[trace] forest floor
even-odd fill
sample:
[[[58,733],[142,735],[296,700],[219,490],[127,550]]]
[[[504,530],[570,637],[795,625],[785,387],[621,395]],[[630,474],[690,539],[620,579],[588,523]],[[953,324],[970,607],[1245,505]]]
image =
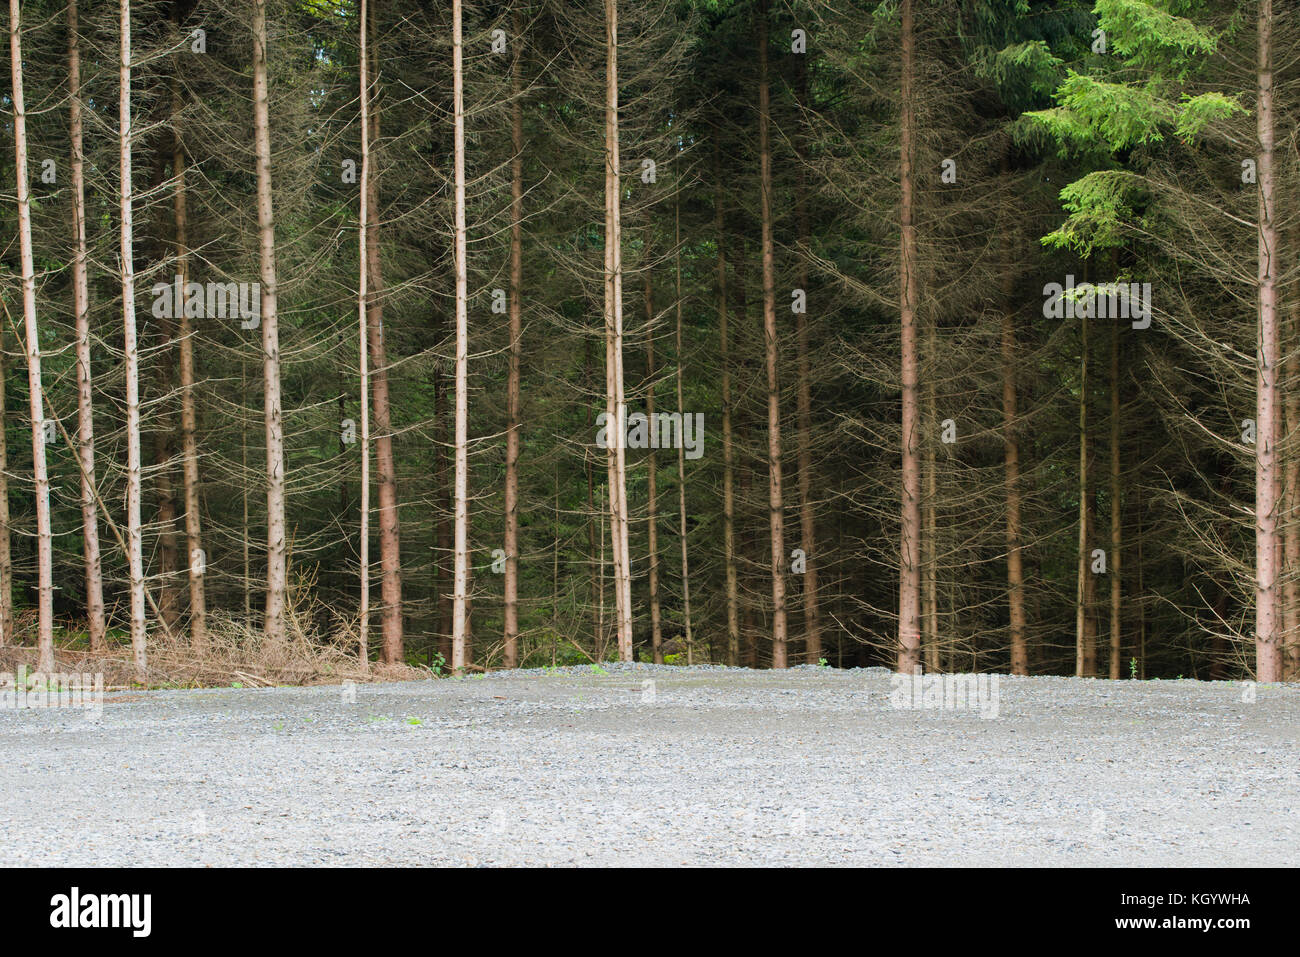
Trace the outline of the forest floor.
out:
[[[1048,865],[1291,865],[1300,833],[1300,687],[1179,681],[1117,682],[1048,677],[984,679],[978,699],[899,700],[909,690],[883,669],[842,671],[803,667],[780,673],[704,667],[611,665],[390,684],[107,693],[101,709],[0,710],[0,865]]]

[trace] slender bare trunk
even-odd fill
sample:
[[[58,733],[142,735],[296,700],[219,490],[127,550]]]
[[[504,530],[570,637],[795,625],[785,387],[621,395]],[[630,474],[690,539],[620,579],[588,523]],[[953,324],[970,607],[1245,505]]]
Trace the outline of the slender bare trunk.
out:
[[[261,305],[264,375],[264,421],[266,438],[267,502],[267,585],[264,628],[267,641],[280,644],[285,638],[287,589],[286,497],[278,325],[278,292],[271,165],[267,60],[266,0],[253,0],[252,30],[253,34],[254,127],[256,151]]]
[[[744,234],[737,236],[737,253],[735,261],[736,310],[738,326],[748,335],[747,341],[757,338],[761,330],[761,316],[751,325],[748,312],[747,259],[748,245]],[[744,647],[744,656],[747,667],[758,668],[758,647],[754,603],[748,595],[740,603],[740,633]],[[743,504],[750,502],[755,474],[753,463],[742,457],[738,464],[739,503]],[[737,563],[754,556],[757,548],[757,536],[752,526],[742,523],[737,550]],[[739,437],[739,448],[746,449],[745,436],[751,434],[752,417],[743,414],[747,408],[744,398],[747,388],[742,391],[738,407],[738,417],[732,428]],[[756,380],[749,354],[742,352],[740,359],[742,373],[741,380],[747,386]]]
[[[244,623],[249,627],[253,625],[251,592],[252,588],[249,525],[249,509],[248,482],[244,480],[241,484],[241,537],[243,574],[241,583],[242,589]],[[247,419],[241,415],[240,430],[241,476],[248,476],[247,452],[248,448]],[[247,395],[247,363],[241,359],[241,395]]]
[[[1121,556],[1122,544],[1120,418],[1120,332],[1117,324],[1113,330],[1110,363],[1111,390],[1110,467],[1111,486],[1110,491],[1111,528],[1108,573],[1110,577],[1110,653],[1109,676],[1112,681],[1121,678],[1122,637],[1121,632],[1122,606]]]
[[[0,327],[0,648],[8,645],[12,641],[13,623],[13,580],[8,480],[7,443],[5,432],[6,410],[3,384],[6,380],[6,359],[4,351],[4,330]]]
[[[382,606],[381,613],[382,661],[392,664],[402,661],[404,656],[399,507],[383,317],[383,281],[380,248],[378,178],[372,161],[367,164],[367,213],[369,220],[365,241],[369,273],[368,310],[369,360],[373,368],[369,375],[374,423],[374,442],[378,489]],[[379,108],[370,109],[371,144],[377,142],[379,134]],[[373,152],[374,147],[368,144],[367,153]]]
[[[467,607],[469,571],[468,538],[468,411],[467,354],[468,340],[465,185],[465,126],[463,94],[462,0],[453,0],[454,194],[454,246],[456,330],[455,378],[454,579],[452,657],[451,668],[454,673],[461,673],[466,665]]]
[[[926,438],[923,465],[925,492],[922,508],[923,530],[921,545],[922,575],[922,644],[926,670],[936,672],[941,669],[938,633],[937,553],[937,498],[936,427],[938,423],[933,375],[926,374],[923,389],[923,420]],[[930,315],[923,320],[925,328],[925,354],[921,362],[933,363],[936,353],[936,333],[934,316]]]
[[[198,460],[197,421],[194,392],[195,385],[194,328],[185,310],[179,309],[179,365],[181,414],[182,468],[190,607],[190,644],[194,650],[201,651],[208,646],[205,579],[206,556],[203,548]],[[178,86],[173,88],[173,174],[175,178],[174,213],[177,271],[182,290],[188,281],[188,199],[185,177],[187,164],[181,128],[182,104]]]
[[[87,620],[90,649],[94,652],[104,651],[106,630],[102,569],[94,488],[95,475],[89,315],[89,294],[85,213],[85,186],[78,11],[77,0],[70,0],[68,7],[69,120],[71,153],[71,177],[75,250],[72,271],[75,324],[78,402],[78,453],[81,465],[81,503]]]
[[[1285,670],[1288,680],[1300,680],[1300,578],[1300,529],[1298,509],[1300,505],[1300,355],[1296,352],[1300,344],[1300,303],[1293,294],[1290,310],[1289,354],[1285,364],[1287,385],[1285,402],[1287,439],[1290,445],[1286,458],[1286,498],[1283,567],[1288,570],[1285,580],[1283,600],[1283,618],[1286,647]],[[1300,228],[1295,235],[1300,240]],[[1292,251],[1298,247],[1292,242]]]
[[[738,580],[735,531],[734,456],[732,430],[732,408],[726,265],[726,241],[721,172],[715,133],[715,149],[714,153],[717,190],[715,198],[718,262],[718,298],[723,446],[723,470],[724,552],[727,610],[727,665],[738,666],[740,645]]]
[[[1016,378],[1016,346],[1014,299],[1015,283],[1009,255],[1004,280],[1001,337],[1004,461],[1005,466],[1006,528],[1010,662],[1011,674],[1028,675],[1028,660],[1025,626],[1024,575],[1022,559],[1021,499],[1020,480],[1020,453],[1017,429],[1018,408]]]
[[[605,257],[604,314],[606,338],[606,379],[608,435],[616,436],[613,442],[607,442],[610,494],[611,536],[614,570],[616,629],[619,660],[632,661],[632,630],[630,556],[628,528],[629,518],[626,485],[626,407],[624,394],[621,224],[617,0],[605,0],[606,54],[605,146]]]
[[[178,512],[173,482],[174,437],[175,425],[171,414],[175,374],[174,350],[175,324],[172,316],[164,315],[157,319],[155,334],[155,410],[150,417],[153,424],[151,434],[154,469],[152,488],[157,511],[157,547],[159,578],[157,605],[159,617],[168,635],[179,631],[182,605],[177,527]],[[160,144],[153,156],[153,168],[147,187],[149,195],[160,192],[166,177],[166,163],[169,151]],[[162,260],[166,254],[160,237],[147,240],[150,249],[156,249],[156,258]]]
[[[805,571],[802,576],[802,599],[805,639],[804,650],[806,663],[818,664],[822,656],[822,638],[818,588],[818,572],[820,557],[817,547],[813,499],[812,412],[809,330],[806,312],[798,312],[796,316],[797,381],[797,428],[796,435],[800,521],[800,546],[804,554]],[[809,293],[808,247],[811,240],[811,223],[808,209],[806,159],[806,124],[801,114],[797,128],[796,149],[799,161],[796,201],[796,214],[800,245],[799,270],[799,287]],[[807,56],[796,56],[797,81],[796,86],[797,104],[801,111],[809,107]]]
[[[181,595],[178,581],[180,568],[177,541],[177,509],[171,473],[173,450],[171,439],[174,424],[165,410],[161,409],[155,413],[157,424],[153,433],[153,450],[155,469],[153,483],[154,495],[157,505],[158,545],[160,576],[158,604],[161,617],[169,632],[176,633],[180,627]],[[173,338],[171,321],[164,319],[159,322],[161,330],[158,340],[159,360],[157,366],[159,397],[170,396],[173,390],[170,356]]]
[[[1091,574],[1086,575],[1084,600],[1085,616],[1085,652],[1084,675],[1097,678],[1100,674],[1098,663],[1098,636],[1100,624],[1100,612],[1098,598],[1099,574]],[[1099,479],[1093,484],[1087,505],[1086,525],[1090,542],[1096,534],[1098,526],[1097,513],[1097,497],[1101,484]]]
[[[684,629],[688,665],[694,664],[694,640],[690,596],[685,457],[685,441],[678,442],[677,457],[677,470],[679,501],[679,538],[680,542]],[[683,296],[682,288],[680,215],[680,192],[675,202],[676,345],[677,360],[676,381],[677,407],[684,423],[687,413],[684,402]]]
[[[127,535],[130,584],[130,630],[135,668],[139,677],[143,677],[146,665],[146,621],[141,524],[141,453],[140,430],[139,369],[134,287],[132,193],[131,60],[131,25],[129,0],[119,0],[120,49],[119,68],[119,92],[120,234],[119,251],[122,287],[127,419]]]
[[[1081,358],[1079,424],[1079,495],[1076,600],[1076,677],[1088,676],[1087,622],[1089,613],[1087,577],[1089,573],[1088,528],[1089,511],[1087,414],[1088,374],[1088,322],[1086,317],[1081,319],[1080,336]]]
[[[1259,288],[1255,531],[1256,543],[1256,679],[1262,682],[1274,682],[1282,679],[1278,610],[1278,533],[1279,491],[1276,414],[1280,336],[1278,310],[1278,245],[1275,218],[1273,69],[1272,57],[1273,0],[1260,0],[1258,15],[1258,88],[1256,109],[1258,142],[1258,284]]]
[[[787,630],[784,528],[780,423],[780,401],[777,366],[779,347],[776,322],[774,245],[772,221],[773,211],[770,133],[770,97],[768,75],[768,29],[766,0],[760,0],[758,29],[759,55],[759,136],[764,330],[767,382],[769,504],[771,546],[772,631],[773,637],[772,668],[779,669],[787,667]]]
[[[507,413],[504,550],[506,557],[504,586],[504,664],[507,669],[518,666],[518,463],[520,447],[521,365],[522,353],[522,235],[523,195],[522,48],[518,14],[514,17],[512,70],[511,137],[512,150],[511,179],[511,246],[509,324],[510,343],[507,391]]]
[[[1134,593],[1139,596],[1144,596],[1142,515],[1141,502],[1141,485],[1135,485],[1134,492],[1135,533],[1136,559],[1135,563],[1136,577]],[[1137,603],[1137,640],[1137,676],[1139,680],[1146,680],[1146,657],[1145,650],[1146,628],[1145,602],[1140,597]]]
[[[359,23],[360,62],[359,67],[359,93],[361,152],[362,166],[359,192],[358,297],[358,328],[361,436],[359,539],[359,660],[363,668],[368,668],[369,659],[370,595],[369,523],[370,517],[370,337],[368,317],[370,267],[369,260],[370,198],[370,145],[368,39],[368,0],[360,0]]]
[[[660,591],[657,519],[657,466],[656,449],[652,443],[647,456],[647,492],[650,614],[651,620],[651,642],[653,663],[663,664],[662,639],[662,617]],[[651,429],[655,428],[655,389],[654,310],[651,271],[647,268],[644,275],[644,291],[646,322],[647,375],[648,385],[646,403],[646,415]]]
[[[452,483],[449,479],[447,467],[447,392],[445,375],[435,367],[433,374],[435,429],[435,471],[438,487],[437,496],[439,504],[436,525],[436,552],[435,563],[437,587],[437,620],[436,633],[444,668],[449,667],[452,659],[453,576],[454,552],[452,496]]]
[[[586,483],[586,513],[588,581],[593,591],[597,588],[596,582],[599,574],[599,598],[591,602],[593,642],[600,642],[603,628],[603,544],[597,563],[597,530],[595,525],[597,513],[595,504],[593,454],[584,451],[584,468]],[[583,388],[590,384],[592,377],[592,344],[590,339],[584,339]],[[590,402],[584,402],[586,434],[591,434],[592,420],[592,407]],[[598,533],[603,537],[603,519]]]
[[[899,594],[898,672],[911,674],[920,667],[920,601],[921,472],[917,449],[919,437],[918,409],[917,276],[917,239],[913,216],[913,168],[912,164],[914,56],[913,0],[901,0],[902,35],[901,39],[900,204],[900,259],[902,486]]]
[[[15,153],[15,170],[23,305],[28,373],[30,422],[33,452],[33,476],[37,524],[38,596],[38,672],[53,672],[52,533],[49,495],[50,490],[45,451],[43,399],[39,334],[36,310],[34,263],[31,230],[31,200],[28,177],[25,102],[23,92],[20,7],[19,0],[10,0],[10,44]]]

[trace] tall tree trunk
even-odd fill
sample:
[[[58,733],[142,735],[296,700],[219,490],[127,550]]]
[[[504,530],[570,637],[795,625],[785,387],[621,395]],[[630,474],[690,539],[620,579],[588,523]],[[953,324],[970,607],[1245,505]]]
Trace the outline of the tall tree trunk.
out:
[[[1108,573],[1110,577],[1110,653],[1109,676],[1112,681],[1121,678],[1122,637],[1121,632],[1122,608],[1121,555],[1122,544],[1120,418],[1121,413],[1120,390],[1120,330],[1116,323],[1112,335],[1110,365],[1111,405],[1110,442],[1111,446],[1110,475],[1111,483],[1110,494],[1111,528]]]
[[[607,443],[610,496],[611,536],[614,573],[616,626],[619,660],[632,661],[632,625],[627,491],[626,486],[626,412],[622,350],[623,346],[620,155],[619,140],[618,30],[617,0],[605,0],[606,55],[605,156],[604,316],[606,340],[606,411],[609,433],[617,438]]]
[[[751,433],[752,416],[746,414],[745,396],[748,385],[756,380],[749,354],[742,352],[740,358],[742,374],[741,381],[746,384],[739,401],[737,419],[733,426],[743,456],[738,464],[739,502],[743,505],[751,500],[755,471],[753,464],[746,455],[745,437]],[[761,327],[761,316],[752,327],[748,315],[747,274],[747,242],[744,234],[737,236],[737,253],[735,261],[735,274],[737,323],[742,330],[750,334],[746,341],[756,337]],[[750,668],[758,668],[758,647],[753,600],[747,594],[740,604],[740,632],[744,646],[745,665]],[[752,526],[743,522],[737,549],[737,563],[747,561],[756,554],[757,536]]]
[[[368,322],[371,397],[374,419],[375,464],[377,468],[381,571],[381,594],[383,605],[381,612],[382,660],[389,664],[401,662],[404,656],[399,510],[396,465],[394,452],[390,394],[383,319],[383,281],[379,240],[379,186],[373,162],[366,162],[369,222],[366,234],[366,253],[369,271]],[[366,152],[372,152],[379,136],[379,115],[377,106],[370,110],[371,134]]]
[[[796,316],[797,381],[797,429],[796,434],[800,520],[800,543],[804,554],[805,570],[802,576],[802,601],[805,637],[804,646],[805,662],[817,665],[822,657],[822,640],[818,588],[818,569],[820,562],[816,541],[814,508],[812,498],[813,462],[812,456],[811,385],[807,312],[798,312]],[[808,208],[806,124],[801,114],[796,134],[796,152],[799,161],[796,200],[796,214],[800,245],[799,270],[799,287],[809,293],[808,257],[810,253],[811,225]],[[797,76],[796,86],[797,104],[801,111],[808,109],[808,74],[806,55],[795,56]]]
[[[165,410],[161,409],[155,413],[157,423],[152,438],[155,472],[153,484],[157,508],[159,565],[161,578],[158,601],[160,614],[169,632],[176,633],[180,626],[181,598],[178,581],[180,568],[177,541],[177,509],[171,474],[173,451],[171,439],[174,424]],[[158,337],[159,360],[157,370],[160,397],[169,396],[173,390],[173,380],[169,358],[172,344],[171,320],[160,320],[161,331]]]
[[[740,645],[738,579],[735,534],[734,456],[732,432],[732,407],[726,264],[726,239],[721,172],[717,134],[715,130],[714,164],[717,187],[715,199],[718,263],[718,300],[723,444],[723,470],[724,551],[727,619],[727,665],[738,666]]]
[[[13,625],[13,579],[8,479],[7,442],[5,425],[6,419],[5,391],[3,384],[6,380],[6,361],[4,351],[4,330],[0,327],[0,647],[6,646],[12,641]]]
[[[179,359],[182,453],[182,470],[190,607],[190,645],[197,653],[205,649],[208,641],[205,586],[206,556],[203,548],[198,461],[197,420],[194,392],[195,385],[194,328],[184,309],[179,309]],[[182,290],[188,281],[188,197],[185,179],[186,159],[181,127],[182,104],[178,85],[174,85],[172,109],[173,131],[174,218],[177,270]]]
[[[1088,627],[1089,613],[1088,600],[1089,552],[1088,548],[1089,512],[1087,411],[1088,405],[1088,318],[1082,317],[1080,329],[1081,370],[1080,381],[1079,431],[1079,489],[1078,546],[1076,596],[1076,677],[1088,676]]]
[[[1283,620],[1286,643],[1286,659],[1284,669],[1288,680],[1300,680],[1300,579],[1300,523],[1300,435],[1300,356],[1296,353],[1300,342],[1300,301],[1294,293],[1290,306],[1290,332],[1287,340],[1290,350],[1285,366],[1287,384],[1285,404],[1286,416],[1286,431],[1290,446],[1286,459],[1286,496],[1283,568],[1287,569],[1283,600]],[[1293,251],[1300,247],[1294,242],[1290,245]],[[1294,233],[1300,241],[1300,228]]]
[[[89,308],[88,258],[86,237],[83,138],[78,11],[77,0],[70,0],[68,7],[68,57],[72,203],[75,251],[72,269],[75,324],[78,401],[78,454],[80,461],[84,575],[89,643],[92,652],[102,652],[105,647],[106,627],[102,567],[95,496],[95,475]]]
[[[920,667],[920,603],[921,471],[917,448],[919,438],[917,310],[917,238],[914,224],[912,146],[914,133],[913,92],[915,65],[912,0],[901,0],[900,185],[900,258],[902,489],[899,593],[898,672],[911,674]]]
[[[122,273],[124,348],[126,365],[127,449],[127,536],[130,585],[130,628],[134,664],[138,677],[143,678],[146,666],[146,627],[141,523],[142,472],[140,430],[139,363],[136,325],[133,257],[131,83],[131,25],[129,0],[119,0],[120,49],[119,68],[119,141],[120,186],[119,190],[120,228],[119,254]]]
[[[593,456],[590,452],[584,452],[584,469],[586,484],[586,515],[588,580],[593,597],[590,603],[593,642],[602,641],[604,588],[603,583],[603,544],[597,562],[597,521],[601,522],[598,535],[603,536],[603,521],[596,510]],[[586,390],[592,381],[592,344],[590,338],[584,338],[583,386]],[[593,422],[591,402],[584,400],[586,434],[590,434]]]
[[[1016,376],[1017,350],[1015,327],[1015,280],[1013,248],[1009,240],[1007,247],[1008,255],[1003,274],[1001,332],[1003,428],[1006,512],[1006,529],[1010,670],[1013,675],[1028,675],[1028,666],[1022,545],[1020,470],[1020,455],[1018,431],[1018,402]],[[1009,163],[1004,156],[1002,167],[1004,176],[1009,172]]]
[[[448,668],[452,659],[452,629],[454,580],[452,484],[448,476],[446,451],[448,431],[447,424],[448,410],[446,377],[436,366],[433,372],[435,428],[435,473],[438,485],[437,497],[438,501],[435,554],[437,619],[436,633],[444,668]]]
[[[241,484],[241,509],[242,582],[243,611],[245,626],[251,627],[253,622],[251,593],[252,589],[249,524],[249,507],[248,482],[244,480]],[[247,452],[248,448],[247,419],[241,415],[240,424],[240,434],[241,476],[248,476]],[[247,395],[247,362],[241,359],[241,386],[240,395]]]
[[[506,557],[504,585],[504,664],[506,668],[517,668],[519,658],[518,643],[518,499],[518,463],[520,447],[521,365],[522,353],[522,241],[523,191],[522,52],[520,20],[517,10],[513,18],[513,52],[511,74],[512,95],[511,110],[511,247],[509,321],[510,346],[507,391],[507,413],[504,550]]]
[[[1256,679],[1264,683],[1282,680],[1282,659],[1278,617],[1278,544],[1279,482],[1277,454],[1277,413],[1280,334],[1278,311],[1278,242],[1275,217],[1273,68],[1272,57],[1273,0],[1260,0],[1258,15],[1258,85],[1256,111],[1259,155],[1257,164],[1258,194],[1258,278],[1259,296],[1257,382],[1255,516],[1256,559]]]
[[[1138,666],[1137,675],[1139,680],[1146,680],[1146,604],[1142,597],[1145,593],[1144,588],[1143,540],[1142,527],[1141,486],[1136,485],[1134,491],[1135,533],[1133,537],[1136,548],[1136,559],[1135,563],[1136,575],[1134,593],[1138,595],[1136,637]],[[1139,439],[1138,460],[1142,459]]]
[[[685,441],[678,443],[677,465],[679,501],[679,517],[684,628],[688,665],[694,664],[694,646],[689,577],[685,458]],[[687,413],[684,402],[683,372],[684,368],[683,327],[683,305],[681,257],[680,210],[680,192],[675,200],[675,262],[676,284],[676,338],[675,343],[677,359],[676,382],[677,407],[684,424]]]
[[[370,560],[369,556],[370,518],[370,365],[369,352],[372,346],[369,316],[369,284],[371,272],[369,242],[371,189],[369,94],[368,35],[368,0],[360,0],[359,23],[359,93],[361,152],[362,166],[359,192],[358,287],[358,324],[361,436],[359,540],[359,660],[363,669],[368,668],[369,659],[370,597]]]
[[[278,325],[278,293],[272,184],[267,51],[266,0],[252,0],[254,126],[256,159],[261,303],[260,323],[262,328],[264,376],[264,421],[266,437],[267,505],[267,583],[264,630],[268,643],[281,644],[286,634],[287,573],[286,498]]]
[[[655,445],[651,444],[647,457],[647,500],[648,522],[649,582],[652,657],[655,664],[663,664],[662,639],[662,620],[660,590],[657,519],[657,462]],[[644,274],[644,292],[646,323],[647,375],[648,385],[646,403],[646,414],[650,429],[655,429],[655,382],[654,321],[655,317],[651,273],[648,267]]]
[[[18,215],[21,276],[29,387],[29,408],[33,453],[33,477],[37,523],[38,599],[38,671],[48,674],[53,671],[52,534],[49,494],[50,490],[45,451],[43,400],[40,348],[36,309],[34,262],[31,231],[31,200],[28,177],[25,102],[23,92],[20,7],[19,0],[10,0],[10,44],[15,153],[15,172]]]
[[[921,545],[922,573],[922,643],[927,671],[937,672],[941,669],[938,626],[937,559],[937,471],[935,440],[935,430],[938,423],[933,375],[933,362],[936,355],[936,325],[934,316],[930,313],[923,321],[925,328],[925,355],[921,362],[930,363],[923,388],[923,429],[926,437],[923,464],[925,491],[922,508],[923,532]]]
[[[466,666],[467,608],[469,571],[468,540],[468,411],[467,352],[468,340],[465,184],[465,140],[463,90],[462,0],[453,0],[454,197],[454,244],[456,341],[455,370],[454,588],[453,605],[452,672],[459,675]]]
[[[154,463],[153,492],[157,510],[159,577],[158,614],[169,635],[179,631],[182,605],[177,527],[178,512],[173,482],[174,437],[175,425],[171,413],[175,374],[174,352],[175,324],[173,317],[165,315],[158,319],[154,335],[157,360],[155,364],[156,409],[151,417],[153,424],[151,439]],[[166,164],[170,150],[161,143],[153,155],[153,167],[148,184],[149,195],[161,192],[166,176]],[[166,251],[160,235],[147,240],[149,248],[156,251],[154,258],[160,261],[166,258]]]
[[[787,668],[787,636],[784,525],[780,423],[780,401],[777,364],[779,347],[776,322],[774,245],[772,220],[773,210],[770,132],[770,96],[768,76],[768,31],[767,0],[760,0],[758,30],[759,56],[759,141],[764,331],[767,379],[769,505],[769,519],[771,542],[772,636],[773,641],[772,668]]]

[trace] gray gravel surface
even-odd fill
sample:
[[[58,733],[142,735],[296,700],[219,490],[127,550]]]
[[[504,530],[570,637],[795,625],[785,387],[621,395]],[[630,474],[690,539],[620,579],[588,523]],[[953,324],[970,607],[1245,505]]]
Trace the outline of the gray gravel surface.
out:
[[[354,686],[108,693],[99,719],[71,709],[0,711],[0,864],[9,865],[1209,865],[1294,865],[1300,857],[1300,688],[1189,681],[1116,682],[1047,677],[999,679],[997,717],[968,710],[899,708],[891,704],[891,676],[882,669],[840,671],[802,667],[783,673],[704,667],[614,666],[496,673],[477,678]]]

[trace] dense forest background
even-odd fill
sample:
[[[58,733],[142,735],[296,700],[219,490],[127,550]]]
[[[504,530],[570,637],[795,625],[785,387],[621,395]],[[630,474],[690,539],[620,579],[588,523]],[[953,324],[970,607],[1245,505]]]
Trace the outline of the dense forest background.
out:
[[[1300,675],[1300,319],[1297,7],[1283,0],[813,0],[591,0],[427,3],[399,0],[177,0],[170,2],[11,0],[3,152],[4,447],[0,447],[0,615],[6,644],[145,655],[154,647],[294,636],[377,661],[448,668],[536,666],[630,657],[777,667],[799,663],[1106,676],[1294,679]],[[669,448],[597,441],[621,395],[628,413],[682,413]],[[189,281],[244,292],[245,313],[165,305]],[[1070,285],[1122,283],[1127,294],[1086,304]],[[48,474],[49,530],[42,534],[38,447]],[[42,614],[42,541],[49,540],[49,609]],[[33,413],[32,329],[39,345],[39,414]]]

